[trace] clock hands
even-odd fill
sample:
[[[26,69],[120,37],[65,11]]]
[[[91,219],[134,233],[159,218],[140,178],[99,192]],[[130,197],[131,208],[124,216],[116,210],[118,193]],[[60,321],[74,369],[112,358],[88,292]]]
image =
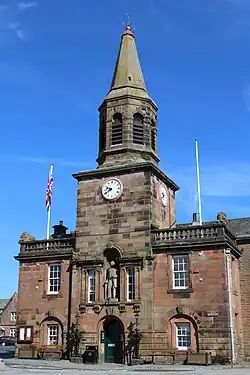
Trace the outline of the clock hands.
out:
[[[106,190],[103,192],[106,194],[112,191],[112,187],[110,188],[106,187]]]

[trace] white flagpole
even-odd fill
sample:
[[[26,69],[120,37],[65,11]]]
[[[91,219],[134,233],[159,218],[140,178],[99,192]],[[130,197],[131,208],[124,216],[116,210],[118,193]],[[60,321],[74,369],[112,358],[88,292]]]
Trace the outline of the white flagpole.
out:
[[[198,144],[198,141],[196,140],[195,139],[196,156],[196,164],[197,182],[197,186],[198,204],[199,222],[200,225],[202,225],[202,216],[201,199],[200,183],[200,179],[199,162]]]
[[[50,227],[51,211],[51,202],[49,202],[49,204],[47,208],[47,233],[46,237],[48,241],[49,240],[50,232]],[[49,187],[51,177],[53,176],[53,164],[51,164],[50,167],[49,174],[48,185]]]

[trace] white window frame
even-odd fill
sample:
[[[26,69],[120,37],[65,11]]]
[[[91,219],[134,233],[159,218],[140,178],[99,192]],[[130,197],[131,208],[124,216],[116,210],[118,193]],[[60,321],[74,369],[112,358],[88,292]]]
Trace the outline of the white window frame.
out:
[[[10,337],[14,337],[15,339],[16,335],[16,328],[12,327],[11,327],[9,331],[9,333]]]
[[[50,324],[52,325],[48,325],[47,336],[48,334],[47,341],[47,345],[49,346],[53,346],[58,345],[59,337],[59,325],[55,324]]]
[[[59,263],[53,263],[48,265],[48,289],[47,294],[59,294],[61,286],[61,264]],[[59,277],[51,277],[51,273],[53,269],[53,268],[57,267],[57,271],[54,270],[53,272],[59,274]],[[53,288],[56,286],[53,287],[53,283],[50,282],[55,280],[59,280],[59,282],[57,288]],[[56,290],[51,290],[51,289],[55,289]]]
[[[33,340],[33,327],[31,326],[21,326],[19,327],[18,328],[17,334],[18,338],[18,342],[32,342]]]
[[[189,278],[190,278],[189,263],[189,256],[185,254],[183,255],[173,255],[172,258],[172,269],[173,285],[173,289],[188,289],[190,285]],[[184,274],[185,285],[181,286],[178,285],[176,281],[177,281],[175,276],[176,276],[177,272],[179,274]],[[175,261],[178,259],[183,259],[186,261],[181,263],[179,262],[178,261],[178,265],[185,264],[187,265],[186,270],[182,270],[183,267],[178,267],[178,270],[175,270]],[[181,280],[181,278],[178,279]],[[187,279],[187,284],[186,282]]]
[[[178,350],[189,350],[191,345],[191,330],[190,323],[176,323],[176,346]],[[189,341],[189,345],[183,346],[179,345],[179,337],[185,337],[189,338],[186,340]],[[180,328],[185,330],[189,333],[187,334],[179,335],[178,332],[178,328]]]
[[[92,269],[88,270],[88,303],[93,303],[95,302],[96,292],[96,271],[95,269]]]
[[[16,322],[17,318],[17,313],[15,312],[11,312],[11,319],[10,317],[11,322]]]
[[[129,267],[126,269],[127,283],[127,301],[130,301],[135,300],[136,288],[136,276],[135,267]],[[133,297],[135,298],[130,298]]]

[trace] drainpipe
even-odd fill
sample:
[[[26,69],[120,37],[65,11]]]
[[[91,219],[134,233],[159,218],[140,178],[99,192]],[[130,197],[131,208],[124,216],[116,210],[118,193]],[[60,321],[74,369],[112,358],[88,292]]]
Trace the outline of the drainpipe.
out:
[[[231,365],[233,366],[235,363],[235,347],[234,332],[233,315],[233,311],[232,290],[232,277],[231,258],[231,254],[230,250],[224,250],[225,255],[226,259],[227,280],[227,284],[228,290],[227,288],[228,294],[228,304],[230,328],[231,351]]]

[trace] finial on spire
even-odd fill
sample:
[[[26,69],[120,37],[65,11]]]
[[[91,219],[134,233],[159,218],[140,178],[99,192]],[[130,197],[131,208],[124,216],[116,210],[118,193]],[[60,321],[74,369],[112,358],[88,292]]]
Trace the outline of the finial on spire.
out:
[[[131,29],[132,21],[131,23],[131,18],[130,14],[126,13],[127,21],[126,28],[127,28]]]
[[[125,26],[126,31],[130,31],[133,35],[133,31],[135,31],[135,30],[132,26],[132,24],[131,17],[129,13],[126,13],[125,15],[127,19],[126,22],[123,22],[123,26],[124,24]]]

